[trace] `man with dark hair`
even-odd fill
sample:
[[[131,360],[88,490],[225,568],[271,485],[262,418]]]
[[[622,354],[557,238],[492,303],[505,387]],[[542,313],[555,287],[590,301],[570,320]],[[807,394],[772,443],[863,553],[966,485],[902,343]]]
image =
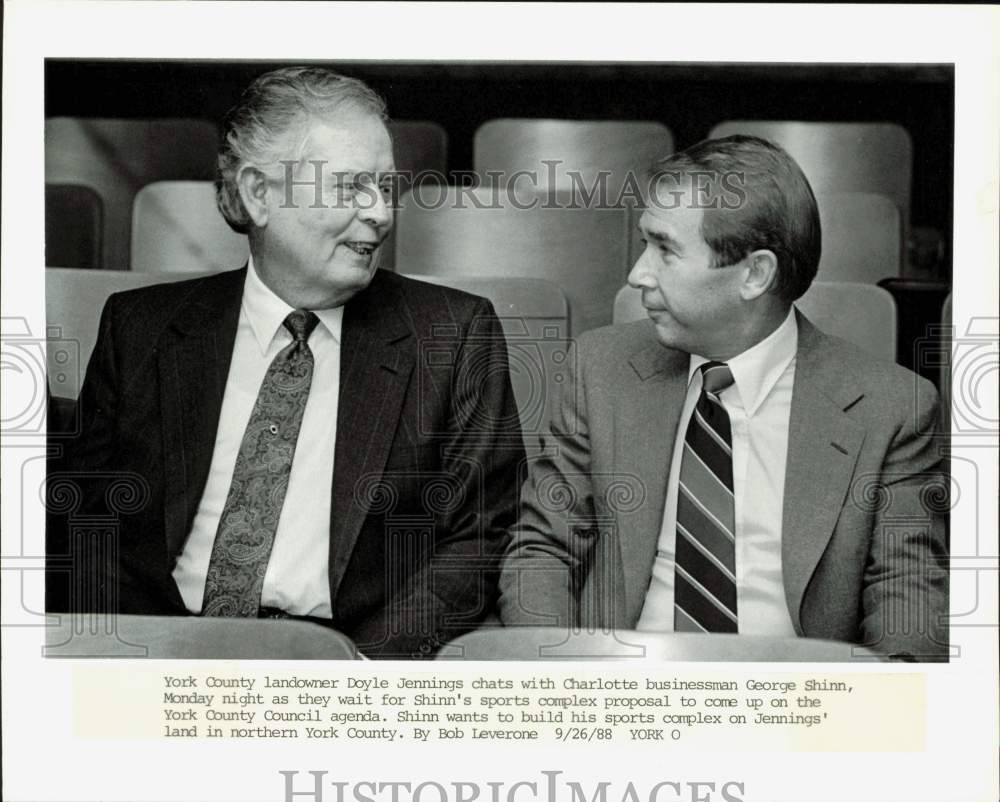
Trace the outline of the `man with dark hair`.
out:
[[[800,168],[783,150],[762,139],[739,136],[706,141],[655,165],[648,203],[639,223],[646,248],[629,274],[650,319],[588,332],[578,342],[577,371],[552,422],[543,457],[534,460],[501,576],[501,616],[506,624],[540,624],[681,632],[813,637],[853,642],[908,659],[939,659],[947,654],[947,589],[944,524],[939,505],[924,503],[942,487],[933,435],[939,411],[936,392],[929,383],[897,365],[878,362],[855,347],[820,333],[793,305],[815,278],[820,256],[820,224],[815,198]]]
[[[49,573],[50,610],[308,619],[333,626],[353,639],[368,656],[424,657],[480,620],[494,607],[498,564],[516,508],[517,472],[523,449],[502,331],[491,304],[485,299],[378,270],[380,249],[394,221],[387,189],[395,166],[383,101],[365,85],[321,68],[286,68],[260,76],[227,117],[219,160],[218,207],[231,227],[248,235],[251,259],[239,270],[114,295],[108,300],[79,402],[82,433],[66,462],[72,475],[95,478],[87,493],[97,504],[104,494],[100,476],[133,476],[149,490],[146,505],[121,512],[116,556],[106,574],[80,576],[86,555],[75,555],[68,594],[57,571]],[[49,552],[64,554],[71,550],[53,534]]]

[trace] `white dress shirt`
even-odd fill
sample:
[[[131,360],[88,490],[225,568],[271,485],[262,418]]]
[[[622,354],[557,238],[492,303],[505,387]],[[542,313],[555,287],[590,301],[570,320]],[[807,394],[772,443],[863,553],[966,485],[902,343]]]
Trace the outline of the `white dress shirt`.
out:
[[[780,326],[765,339],[727,362],[735,382],[719,395],[731,421],[736,536],[735,541],[738,629],[740,634],[791,636],[796,635],[786,601],[782,572],[782,520],[789,419],[793,388],[798,331],[793,308]],[[690,361],[688,390],[673,449],[663,519],[650,585],[636,629],[655,631],[673,631],[674,620],[674,581],[677,497],[683,447],[688,424],[701,391],[702,379],[699,366],[709,360],[693,354]]]
[[[292,464],[289,481],[262,590],[261,606],[278,608],[295,615],[332,618],[328,568],[332,487],[340,376],[340,344],[344,307],[314,311],[320,321],[307,340],[314,359],[313,376]],[[258,276],[251,257],[248,267],[236,336],[208,479],[189,536],[172,572],[186,606],[193,614],[201,611],[208,567],[219,522],[230,488],[237,455],[263,379],[274,357],[294,339],[282,323],[293,309],[268,289]]]

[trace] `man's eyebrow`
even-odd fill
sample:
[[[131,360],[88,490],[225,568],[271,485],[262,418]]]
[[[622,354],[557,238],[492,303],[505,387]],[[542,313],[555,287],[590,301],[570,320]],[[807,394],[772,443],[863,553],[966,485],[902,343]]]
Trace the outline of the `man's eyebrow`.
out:
[[[328,170],[324,178],[328,181],[335,182],[354,183],[361,179],[368,179],[374,181],[379,175],[368,170],[364,170],[342,169],[343,170]]]
[[[679,246],[668,234],[661,232],[643,229],[640,223],[636,227],[645,239],[654,241],[675,250],[679,250]]]
[[[386,181],[393,180],[394,176],[398,174],[398,170],[373,171],[369,169],[351,169],[332,170],[326,172],[327,177],[341,179],[353,180],[359,178],[366,178],[376,181]]]

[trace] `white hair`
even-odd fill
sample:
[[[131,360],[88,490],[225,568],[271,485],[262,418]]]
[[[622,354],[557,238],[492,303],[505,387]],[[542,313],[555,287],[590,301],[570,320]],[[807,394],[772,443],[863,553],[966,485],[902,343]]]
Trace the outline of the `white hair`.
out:
[[[288,137],[312,118],[327,117],[345,107],[387,120],[385,101],[363,82],[319,67],[288,67],[269,72],[257,78],[243,93],[238,103],[227,115],[217,162],[216,195],[217,206],[230,227],[240,233],[248,233],[253,225],[240,196],[237,176],[243,165],[250,164],[266,171],[289,153]]]

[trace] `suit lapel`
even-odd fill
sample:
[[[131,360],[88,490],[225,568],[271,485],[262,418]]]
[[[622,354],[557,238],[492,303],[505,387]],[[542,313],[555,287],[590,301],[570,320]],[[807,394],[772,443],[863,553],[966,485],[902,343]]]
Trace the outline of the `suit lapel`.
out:
[[[190,528],[207,480],[235,338],[246,269],[218,275],[192,286],[170,328],[166,332],[157,347],[161,405],[164,464],[164,519],[168,553],[172,559],[180,552]]]
[[[856,464],[866,433],[850,419],[846,412],[863,394],[853,380],[850,368],[829,345],[826,338],[798,312],[799,335],[792,403],[790,412],[782,529],[782,562],[784,583],[788,605],[797,632],[801,635],[800,608],[807,585],[831,537],[848,493]]]
[[[330,578],[331,600],[335,600],[363,523],[373,499],[364,489],[372,478],[381,476],[393,442],[414,362],[410,330],[403,316],[403,300],[376,274],[371,285],[348,304],[345,310],[341,348],[341,369],[331,515]]]
[[[634,514],[618,516],[620,557],[624,575],[625,601],[625,619],[617,624],[632,627],[638,619],[648,588],[662,523],[669,470],[678,426],[686,393],[689,356],[652,342],[632,356],[630,362],[636,380],[619,395],[615,418],[614,455],[611,463],[615,469],[640,480],[646,492],[645,501]]]

